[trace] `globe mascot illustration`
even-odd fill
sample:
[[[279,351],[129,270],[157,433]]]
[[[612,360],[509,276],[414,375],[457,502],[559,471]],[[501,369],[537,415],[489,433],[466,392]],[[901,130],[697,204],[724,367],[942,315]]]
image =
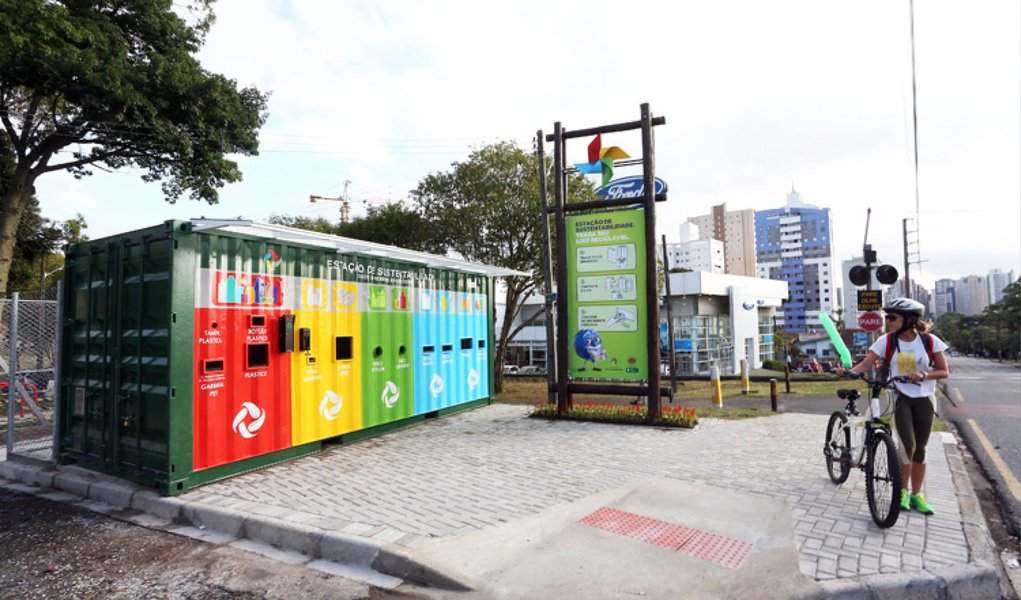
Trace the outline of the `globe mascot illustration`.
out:
[[[576,334],[573,339],[574,348],[577,355],[587,362],[591,362],[594,371],[601,371],[596,365],[597,361],[606,359],[607,355],[603,345],[603,341],[599,333],[591,329],[581,329]],[[585,364],[579,370],[580,371],[585,371]]]

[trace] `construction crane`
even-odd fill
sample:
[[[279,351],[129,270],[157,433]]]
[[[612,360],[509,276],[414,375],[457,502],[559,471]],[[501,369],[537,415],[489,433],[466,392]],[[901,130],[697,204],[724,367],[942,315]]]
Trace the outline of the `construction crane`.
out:
[[[341,201],[340,212],[340,223],[346,223],[350,222],[350,209],[347,190],[351,181],[345,179],[344,184],[344,191],[342,195],[337,197],[330,197],[315,195],[310,195],[310,202],[314,203],[321,200],[332,201]]]

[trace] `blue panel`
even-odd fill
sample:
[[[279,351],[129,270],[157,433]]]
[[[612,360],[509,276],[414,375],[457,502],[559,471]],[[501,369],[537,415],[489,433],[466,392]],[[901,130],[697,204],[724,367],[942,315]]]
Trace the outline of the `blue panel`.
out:
[[[436,315],[437,295],[434,285],[424,285],[417,292],[413,322],[415,345],[414,351],[415,377],[415,415],[439,409],[436,391],[442,387],[442,381],[433,381],[439,374],[438,324]]]
[[[472,310],[472,294],[467,291],[463,278],[456,294],[457,302],[457,335],[455,351],[455,358],[458,395],[455,401],[459,403],[469,401],[478,383],[478,374],[472,375],[475,370],[475,359]]]
[[[440,345],[440,374],[444,382],[444,389],[440,399],[441,407],[449,407],[463,402],[463,386],[459,384],[459,375],[457,371],[456,356],[458,344],[458,338],[456,310],[456,294],[449,290],[441,290],[438,294],[440,301],[440,310],[437,316]]]
[[[469,400],[475,400],[489,397],[490,376],[489,359],[488,320],[489,308],[487,304],[487,295],[477,292],[473,297],[473,316],[472,314],[474,350],[474,369],[477,374],[478,384],[470,391]],[[483,279],[481,284],[486,285]]]
[[[453,387],[454,379],[453,351],[456,333],[456,323],[454,315],[453,296],[450,292],[442,289],[445,284],[443,277],[420,289],[416,301],[416,313],[414,317],[415,344],[415,413],[420,414],[451,406],[457,403]]]

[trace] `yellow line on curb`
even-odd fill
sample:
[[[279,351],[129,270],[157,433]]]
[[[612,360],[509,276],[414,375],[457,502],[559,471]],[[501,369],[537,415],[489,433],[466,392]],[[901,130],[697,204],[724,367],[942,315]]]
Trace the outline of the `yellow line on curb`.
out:
[[[1008,488],[1014,496],[1016,500],[1021,501],[1021,484],[1011,471],[1005,462],[989,441],[975,421],[972,419],[967,419],[968,423],[974,431],[980,442],[1001,474]]]

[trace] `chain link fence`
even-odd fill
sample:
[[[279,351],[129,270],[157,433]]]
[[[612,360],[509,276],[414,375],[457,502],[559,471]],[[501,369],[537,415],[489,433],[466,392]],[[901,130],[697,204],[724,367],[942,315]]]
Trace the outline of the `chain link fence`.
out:
[[[53,455],[57,381],[58,341],[58,289],[15,292],[9,299],[0,300],[0,432],[6,442],[5,451],[6,457],[17,455],[52,461]]]

